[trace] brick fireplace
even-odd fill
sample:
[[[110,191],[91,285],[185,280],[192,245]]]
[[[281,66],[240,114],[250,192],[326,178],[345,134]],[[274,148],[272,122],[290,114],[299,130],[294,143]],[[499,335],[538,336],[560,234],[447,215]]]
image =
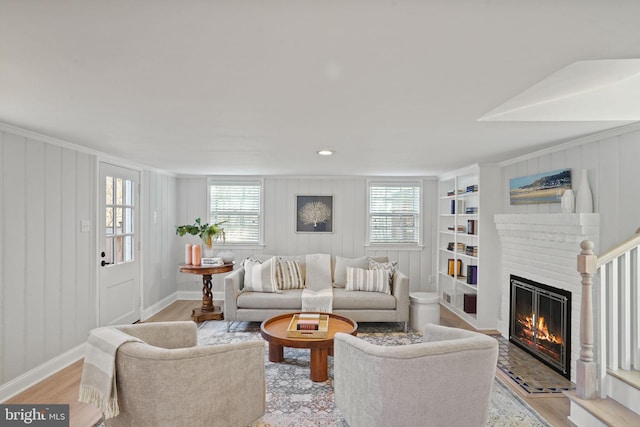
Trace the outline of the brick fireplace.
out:
[[[576,262],[580,249],[580,242],[585,239],[592,240],[597,246],[599,238],[599,214],[497,214],[495,220],[501,244],[500,258],[501,272],[500,276],[501,302],[498,329],[505,338],[509,339],[510,329],[514,327],[510,323],[512,275],[519,278],[525,283],[537,283],[569,293],[572,301],[567,316],[568,329],[566,340],[569,372],[566,376],[575,382],[575,363],[579,357],[580,347],[580,314],[581,284]]]

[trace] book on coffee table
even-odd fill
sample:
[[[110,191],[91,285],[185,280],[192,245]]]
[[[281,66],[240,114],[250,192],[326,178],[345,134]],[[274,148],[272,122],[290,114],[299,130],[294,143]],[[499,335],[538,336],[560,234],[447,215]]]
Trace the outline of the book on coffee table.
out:
[[[327,336],[328,328],[329,316],[315,313],[301,313],[293,315],[287,331],[287,336],[290,337],[313,338],[324,338]]]

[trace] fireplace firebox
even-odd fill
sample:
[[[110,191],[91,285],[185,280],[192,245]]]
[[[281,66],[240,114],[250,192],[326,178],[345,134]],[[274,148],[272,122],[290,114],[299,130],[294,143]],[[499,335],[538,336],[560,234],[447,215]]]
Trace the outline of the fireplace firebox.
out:
[[[571,306],[571,293],[567,291],[516,276],[510,275],[510,307],[509,340],[534,356],[570,380],[570,354],[571,344],[570,340],[571,330],[570,320]]]

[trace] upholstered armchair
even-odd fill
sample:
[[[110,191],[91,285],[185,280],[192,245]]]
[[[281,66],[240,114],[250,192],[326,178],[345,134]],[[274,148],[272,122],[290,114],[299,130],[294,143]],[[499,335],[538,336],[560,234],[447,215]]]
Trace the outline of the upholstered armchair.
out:
[[[350,427],[402,426],[463,426],[468,427],[486,425],[498,354],[498,341],[480,333],[430,324],[425,328],[423,343],[397,346],[378,346],[348,334],[336,334],[334,341],[334,379],[335,403]]]
[[[189,322],[162,322],[120,326],[115,327],[128,335],[138,338],[145,342],[128,342],[120,346],[116,354],[117,390],[120,413],[115,417],[104,420],[107,427],[138,426],[246,426],[262,416],[265,409],[265,381],[264,342],[258,341],[219,345],[197,346],[196,323]]]

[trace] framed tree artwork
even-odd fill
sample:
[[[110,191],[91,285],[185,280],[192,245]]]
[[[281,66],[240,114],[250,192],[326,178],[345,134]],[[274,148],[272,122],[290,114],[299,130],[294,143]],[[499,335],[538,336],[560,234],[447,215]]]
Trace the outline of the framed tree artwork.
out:
[[[303,233],[329,233],[333,232],[333,196],[318,196],[296,195],[296,232]]]

